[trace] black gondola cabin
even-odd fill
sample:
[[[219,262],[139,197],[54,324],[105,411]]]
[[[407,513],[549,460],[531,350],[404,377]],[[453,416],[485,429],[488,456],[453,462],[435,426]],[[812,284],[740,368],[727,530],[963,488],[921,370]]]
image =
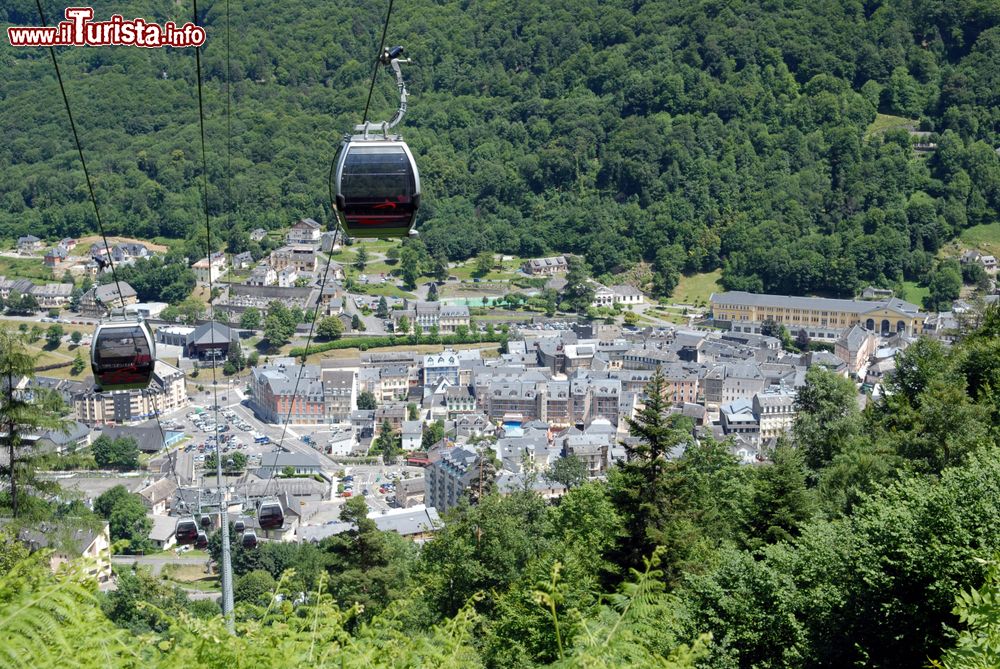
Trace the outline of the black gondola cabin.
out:
[[[356,136],[343,144],[336,167],[336,206],[347,235],[358,238],[399,238],[408,236],[413,226],[421,195],[419,172],[409,147],[402,140],[384,139],[366,139],[362,136]]]
[[[272,497],[264,499],[261,503],[258,509],[258,522],[261,528],[265,530],[277,529],[282,527],[284,523],[284,519],[283,510],[278,500]]]
[[[153,374],[155,362],[155,343],[149,327],[143,322],[126,321],[106,323],[99,325],[94,335],[91,350],[91,364],[96,384],[103,390],[122,390],[148,387]]]

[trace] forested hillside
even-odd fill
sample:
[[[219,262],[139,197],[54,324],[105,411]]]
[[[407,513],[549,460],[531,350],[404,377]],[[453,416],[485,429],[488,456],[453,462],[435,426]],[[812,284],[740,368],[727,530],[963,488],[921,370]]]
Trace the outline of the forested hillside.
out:
[[[554,250],[584,253],[599,276],[645,261],[654,264],[657,290],[669,293],[679,272],[721,268],[727,288],[851,295],[861,281],[891,282],[926,275],[941,244],[967,226],[995,219],[1000,202],[1000,10],[1000,4],[983,0],[798,1],[624,0],[398,1],[388,35],[417,61],[406,71],[413,96],[405,134],[418,156],[427,191],[419,224],[432,254],[464,259],[484,249],[532,255]],[[232,191],[237,226],[281,227],[300,215],[329,221],[326,177],[339,137],[360,118],[386,3],[365,0],[326,3],[253,1],[232,3],[233,152]],[[190,238],[200,221],[194,52],[184,49],[85,48],[58,52],[111,233]],[[55,237],[92,231],[95,224],[46,51],[0,49],[0,133],[0,229],[9,238],[29,231]],[[224,3],[204,2],[210,197],[213,215],[223,215],[227,167],[223,85],[226,77]],[[191,6],[169,0],[95,1],[97,18],[116,12],[160,21],[188,19]],[[905,117],[932,135],[937,151],[916,156],[907,130],[872,127],[878,112]],[[11,0],[0,7],[0,22],[37,25],[33,0]],[[380,78],[374,116],[391,114],[394,90],[387,76]],[[46,1],[51,22],[63,6]]]

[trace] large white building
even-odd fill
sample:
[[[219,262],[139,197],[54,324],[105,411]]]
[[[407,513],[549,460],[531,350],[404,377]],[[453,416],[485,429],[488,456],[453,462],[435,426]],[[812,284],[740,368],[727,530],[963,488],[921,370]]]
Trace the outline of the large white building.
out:
[[[154,368],[153,377],[148,388],[107,392],[98,390],[91,386],[88,390],[74,395],[72,401],[75,419],[89,425],[118,424],[142,421],[153,417],[158,413],[162,414],[186,406],[189,401],[185,386],[185,375],[181,370],[158,359]]]

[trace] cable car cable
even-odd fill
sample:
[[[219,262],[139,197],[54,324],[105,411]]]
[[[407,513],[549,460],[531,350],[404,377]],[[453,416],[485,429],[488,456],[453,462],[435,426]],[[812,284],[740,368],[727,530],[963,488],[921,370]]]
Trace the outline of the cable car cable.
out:
[[[380,57],[383,52],[393,6],[393,0],[389,0],[388,8],[385,20],[381,39],[375,64],[365,107],[362,125],[367,123],[369,109],[374,87],[380,63]]]
[[[121,289],[103,222],[77,128],[72,112],[56,55],[53,47],[49,45],[48,49],[54,68],[61,94],[70,124],[73,137],[84,173],[90,199],[94,209],[99,232],[103,242],[109,267],[124,312],[124,296]],[[154,414],[160,435],[163,448],[166,449],[165,433],[159,418],[159,410],[154,407]],[[42,27],[47,27],[47,21],[40,0],[36,0],[36,4]],[[95,330],[95,335],[92,339],[91,346],[96,347],[98,326]],[[173,460],[172,471],[176,480],[176,464]],[[133,338],[133,346],[138,352],[138,342]],[[153,365],[155,369],[155,359]]]

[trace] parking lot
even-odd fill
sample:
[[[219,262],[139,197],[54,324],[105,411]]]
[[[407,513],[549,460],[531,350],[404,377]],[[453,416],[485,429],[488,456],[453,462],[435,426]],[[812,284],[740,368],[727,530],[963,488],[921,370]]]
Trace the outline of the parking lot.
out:
[[[204,466],[207,457],[215,451],[215,431],[219,429],[224,465],[229,454],[239,452],[247,456],[247,469],[252,470],[259,462],[262,455],[276,450],[279,442],[286,451],[312,454],[320,460],[333,479],[333,494],[340,498],[358,495],[364,496],[370,509],[377,512],[388,511],[395,503],[395,481],[404,476],[408,477],[423,476],[423,469],[399,464],[346,465],[337,462],[309,444],[304,439],[314,440],[317,446],[325,445],[333,426],[326,425],[290,426],[286,429],[282,425],[260,422],[238,394],[227,395],[232,401],[227,404],[221,395],[218,412],[213,405],[191,405],[183,412],[177,412],[163,421],[164,428],[181,430],[191,437],[178,449],[177,474],[184,484],[200,484],[203,477],[213,477],[216,470],[205,471]],[[345,474],[344,478],[336,478],[341,471]]]

